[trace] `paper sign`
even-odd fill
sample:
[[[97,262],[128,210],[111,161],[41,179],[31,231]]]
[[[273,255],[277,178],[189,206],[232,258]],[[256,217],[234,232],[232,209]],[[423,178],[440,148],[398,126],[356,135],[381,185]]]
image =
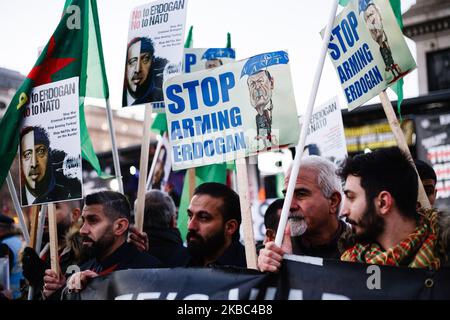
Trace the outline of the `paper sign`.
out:
[[[409,50],[402,33],[398,25],[388,0],[352,0],[336,18],[332,29],[328,52],[335,67],[345,95],[350,111],[366,102],[413,70],[417,66]]]
[[[214,69],[181,75],[170,79],[164,83],[165,100],[173,169],[176,170],[224,162],[256,154],[262,151],[298,143],[299,127],[287,52],[279,51],[259,55],[234,63],[230,63]]]
[[[334,98],[320,106],[315,108],[308,127],[307,136],[305,146],[305,152],[310,155],[316,155],[324,157],[336,164],[339,165],[347,156],[346,140],[341,111],[337,97]]]
[[[186,16],[187,0],[170,1],[164,0],[154,2],[134,8],[131,13],[127,45],[123,91],[122,105],[127,106],[151,103],[154,112],[164,112],[164,106],[162,89],[163,81],[182,72],[183,46]]]
[[[184,69],[184,73],[188,73],[200,71],[208,69],[212,69],[223,65],[227,63],[234,62],[235,58],[235,50],[231,48],[186,48],[184,52],[184,60],[183,65]]]
[[[79,94],[78,89],[79,77],[74,77],[33,88],[30,96],[31,100],[24,112],[24,117],[20,134],[20,146],[19,150],[21,183],[21,202],[22,206],[70,200],[82,198],[82,169],[79,116]]]

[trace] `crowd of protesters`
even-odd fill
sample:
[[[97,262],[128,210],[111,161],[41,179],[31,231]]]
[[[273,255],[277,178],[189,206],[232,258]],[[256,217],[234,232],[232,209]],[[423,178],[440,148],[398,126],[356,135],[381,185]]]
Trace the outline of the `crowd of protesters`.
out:
[[[0,289],[0,299],[18,298],[29,285],[34,288],[34,299],[60,299],[64,292],[80,292],[92,278],[106,275],[115,271],[127,269],[188,267],[232,267],[236,270],[247,267],[244,247],[240,241],[241,213],[239,195],[225,184],[205,183],[196,188],[187,210],[188,220],[186,240],[182,238],[177,226],[177,208],[169,195],[156,189],[146,193],[143,233],[134,227],[130,203],[124,195],[111,191],[99,191],[86,196],[83,205],[77,201],[58,203],[57,210],[60,274],[50,268],[49,253],[37,254],[32,248],[25,248],[11,218],[0,214],[0,232],[1,254],[10,258],[11,290]],[[268,208],[264,217],[266,235],[263,246],[258,248],[258,269],[263,272],[277,272],[283,264],[283,254],[295,254],[362,263],[434,269],[450,266],[450,214],[434,209],[423,209],[418,203],[418,177],[413,165],[399,148],[392,147],[350,157],[338,168],[332,163],[318,156],[307,156],[302,159],[281,247],[274,243],[284,199],[275,200]],[[416,167],[432,206],[436,198],[436,176],[432,168],[423,161],[415,161]],[[284,181],[286,189],[291,175],[289,170]],[[48,241],[48,229],[44,230],[44,242]],[[74,265],[78,268],[76,273],[68,272]]]

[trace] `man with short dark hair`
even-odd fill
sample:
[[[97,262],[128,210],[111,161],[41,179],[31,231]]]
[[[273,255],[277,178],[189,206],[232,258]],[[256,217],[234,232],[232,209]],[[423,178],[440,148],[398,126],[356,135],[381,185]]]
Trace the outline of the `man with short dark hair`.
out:
[[[284,203],[284,199],[277,199],[271,203],[268,207],[265,213],[264,218],[264,223],[266,230],[265,238],[264,243],[271,241],[275,241],[276,233],[278,226],[280,218],[282,208]]]
[[[415,161],[415,165],[423,185],[428,198],[432,207],[433,207],[436,200],[437,190],[436,191],[437,178],[436,174],[432,166],[424,161],[417,159]]]
[[[222,184],[212,182],[202,184],[196,188],[187,211],[189,217],[187,239],[188,249],[192,257],[189,266],[212,266],[210,265],[246,267],[245,248],[239,241],[239,229],[241,222],[241,214],[239,197],[233,190]]]
[[[239,196],[231,189],[224,185],[219,183],[209,182],[198,186],[195,190],[188,209],[187,210],[189,218],[188,223],[188,232],[186,237],[188,249],[190,256],[185,266],[190,267],[221,266],[225,266],[246,267],[246,259],[244,246],[239,241],[239,229],[241,222],[241,216]],[[151,249],[146,233],[140,233],[134,227],[130,236],[131,240],[140,250]]]
[[[109,191],[102,191],[85,196],[85,204],[82,213],[83,224],[79,232],[83,238],[83,247],[93,257],[79,268],[84,271],[74,274],[68,281],[69,289],[83,289],[75,286],[77,283],[82,285],[86,283],[88,279],[101,275],[105,275],[118,270],[146,268],[157,268],[162,266],[161,262],[156,258],[146,253],[141,252],[133,245],[127,242],[127,237],[130,221],[130,205],[125,196],[117,192]],[[44,278],[44,296],[48,297],[61,287],[66,283],[64,276],[59,277],[54,271],[49,269]]]
[[[417,174],[407,156],[397,147],[379,149],[367,154],[362,154],[346,160],[340,172],[340,176],[345,182],[344,192],[345,198],[342,210],[342,215],[352,227],[355,240],[341,256],[341,260],[374,264],[438,269],[448,260],[443,250],[450,242],[448,238],[449,225],[442,225],[443,221],[449,221],[448,217],[434,210],[426,210],[416,211],[416,205],[418,193],[418,179]]]

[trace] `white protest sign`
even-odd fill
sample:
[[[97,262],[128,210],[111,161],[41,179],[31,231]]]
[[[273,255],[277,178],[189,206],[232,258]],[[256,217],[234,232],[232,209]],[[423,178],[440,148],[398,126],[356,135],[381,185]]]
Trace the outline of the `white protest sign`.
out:
[[[410,52],[400,29],[388,0],[352,0],[336,18],[331,33],[331,38],[328,47],[328,52],[335,67],[345,95],[350,111],[366,102],[413,70],[417,66]]]
[[[234,61],[235,59],[235,50],[231,48],[185,48],[184,54],[183,69],[184,73],[188,73],[200,71],[207,69],[212,69]]]
[[[320,106],[315,108],[311,118],[306,139],[305,150],[310,155],[317,155],[326,158],[336,164],[339,165],[347,156],[346,140],[342,116],[337,97],[335,97]]]
[[[78,89],[79,77],[75,77],[35,87],[30,94],[31,102],[26,108],[20,134],[20,146],[19,150],[21,181],[21,202],[22,206],[77,199],[82,198],[82,169],[79,116],[79,93]]]
[[[173,169],[176,170],[224,162],[257,154],[259,152],[281,146],[297,144],[299,135],[299,126],[295,101],[293,93],[288,54],[284,50],[259,55],[237,62],[228,64],[214,69],[173,77],[164,83],[164,91]]]
[[[122,102],[123,106],[151,103],[153,108],[153,112],[164,112],[164,106],[162,88],[164,80],[182,72],[182,65],[184,45],[183,46],[186,16],[187,0],[161,0],[134,8],[131,13],[129,27]]]

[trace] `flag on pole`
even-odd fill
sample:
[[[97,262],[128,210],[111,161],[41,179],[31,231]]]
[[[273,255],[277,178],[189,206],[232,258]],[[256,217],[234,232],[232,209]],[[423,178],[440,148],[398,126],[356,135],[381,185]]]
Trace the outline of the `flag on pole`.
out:
[[[400,80],[394,83],[391,87],[392,90],[396,93],[397,97],[397,110],[400,117],[400,121],[402,119],[401,114],[401,104],[403,100],[403,87],[404,81],[402,77]],[[390,3],[392,8],[398,24],[401,30],[403,29],[403,24],[401,12],[401,4],[400,0],[390,0]]]
[[[98,159],[93,149],[84,117],[84,97],[90,94],[95,97],[107,97],[109,93],[104,69],[100,35],[97,12],[96,0],[72,0],[66,2],[63,14],[57,27],[32,69],[14,96],[0,124],[0,132],[2,132],[2,143],[0,143],[0,185],[2,185],[17,152],[19,141],[19,132],[26,107],[30,102],[30,94],[33,87],[74,77],[79,77],[80,98],[79,102],[82,157],[90,162],[100,176],[105,176],[101,171]]]

